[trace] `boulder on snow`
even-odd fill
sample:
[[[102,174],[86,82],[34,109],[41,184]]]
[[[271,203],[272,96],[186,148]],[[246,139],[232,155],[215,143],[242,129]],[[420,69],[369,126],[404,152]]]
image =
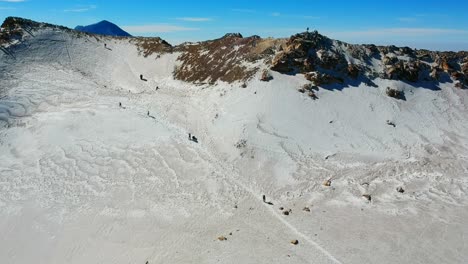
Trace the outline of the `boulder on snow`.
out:
[[[386,120],[386,124],[391,126],[396,127],[396,124],[393,122],[389,120]]]
[[[303,211],[308,212],[310,212],[310,208],[309,207],[305,207],[304,206]]]
[[[371,200],[371,195],[369,194],[363,194],[362,197],[370,202]]]
[[[305,78],[310,81],[315,85],[317,86],[330,84],[337,83],[342,83],[345,81],[340,77],[336,77],[325,73],[313,72],[309,72],[304,75]]]
[[[404,92],[402,91],[400,91],[394,88],[387,87],[386,92],[386,94],[390,97],[392,97],[398,99],[404,100]]]
[[[318,99],[318,98],[315,93],[314,91],[309,91],[308,94],[308,96],[314,100]]]
[[[218,239],[220,241],[225,241],[228,239],[224,236],[219,236]]]
[[[455,83],[454,87],[457,88],[461,89],[465,89],[465,87],[463,83],[459,81],[455,82]]]
[[[263,81],[267,82],[273,79],[273,78],[270,73],[266,68],[265,70],[263,70],[260,80]]]
[[[294,245],[298,245],[299,241],[296,239],[293,240],[292,239],[290,243]]]
[[[331,186],[331,180],[329,179],[325,181],[324,180],[323,185],[327,187]]]

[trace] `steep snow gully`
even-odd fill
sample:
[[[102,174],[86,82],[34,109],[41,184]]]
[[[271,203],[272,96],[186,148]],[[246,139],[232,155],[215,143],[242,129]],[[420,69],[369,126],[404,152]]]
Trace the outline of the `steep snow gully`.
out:
[[[319,88],[317,101],[298,91],[307,81],[302,74],[290,75],[271,72],[271,81],[260,81],[261,73],[269,64],[263,60],[245,63],[246,67],[261,69],[242,89],[243,82],[190,83],[174,79],[174,71],[183,62],[178,59],[183,51],[150,54],[145,57],[131,39],[75,34],[65,29],[44,27],[32,30],[22,40],[3,46],[4,52],[0,52],[0,252],[1,263],[167,263],[468,263],[467,225],[468,209],[468,95],[466,90],[454,88],[452,84],[441,82],[438,89],[423,89],[424,84],[376,78],[372,87],[363,82],[338,89]],[[405,101],[386,96],[386,87],[395,87],[405,92]],[[198,143],[188,139],[189,132],[198,138]]]

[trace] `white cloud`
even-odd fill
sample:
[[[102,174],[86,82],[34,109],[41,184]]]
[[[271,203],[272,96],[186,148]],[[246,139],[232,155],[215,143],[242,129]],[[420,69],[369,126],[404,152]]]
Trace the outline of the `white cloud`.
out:
[[[8,2],[12,3],[25,2],[25,0],[0,0],[0,2]]]
[[[97,8],[97,6],[95,5],[91,5],[87,6],[81,6],[69,9],[63,10],[66,12],[84,12],[92,10]]]
[[[396,19],[401,22],[414,22],[418,20],[419,19],[417,19],[413,17],[400,17]]]
[[[297,19],[319,19],[322,17],[316,16],[305,15],[295,14],[282,14],[278,12],[274,12],[269,14],[271,15],[269,16],[278,17],[286,18]]]
[[[170,32],[187,31],[195,31],[200,30],[199,28],[195,28],[185,27],[175,25],[165,24],[154,24],[152,25],[143,25],[127,26],[123,26],[122,28],[127,31],[133,33],[166,33]]]
[[[322,17],[316,16],[298,16],[299,18],[308,19],[319,19]]]
[[[181,18],[177,18],[177,20],[193,22],[203,22],[210,21],[214,20],[212,18],[198,17],[183,17]]]
[[[373,29],[357,31],[348,31],[334,32],[330,32],[330,35],[344,37],[384,37],[407,36],[415,37],[430,36],[435,36],[456,34],[463,35],[468,35],[468,30],[453,29],[433,28],[382,28],[380,29]]]

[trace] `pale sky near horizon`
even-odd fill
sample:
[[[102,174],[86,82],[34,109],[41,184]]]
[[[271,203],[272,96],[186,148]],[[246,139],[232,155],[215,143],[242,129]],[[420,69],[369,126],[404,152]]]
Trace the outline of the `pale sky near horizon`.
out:
[[[264,37],[288,37],[295,33],[304,31],[308,27],[332,38],[352,43],[371,43],[375,44],[405,46],[438,50],[468,50],[468,1],[447,0],[443,1],[427,0],[413,0],[373,1],[369,0],[353,1],[314,0],[266,1],[245,0],[231,1],[174,1],[126,0],[117,1],[101,0],[0,0],[0,20],[4,19],[8,16],[18,16],[38,21],[62,25],[73,28],[78,25],[86,25],[105,20],[115,23],[133,35],[159,36],[173,44],[177,44],[186,41],[197,41],[217,38],[228,32],[241,32],[244,36],[257,35]]]

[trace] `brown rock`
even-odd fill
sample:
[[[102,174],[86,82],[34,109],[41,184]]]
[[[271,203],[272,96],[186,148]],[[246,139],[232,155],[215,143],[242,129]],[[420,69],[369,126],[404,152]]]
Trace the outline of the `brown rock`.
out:
[[[220,241],[226,241],[227,239],[227,238],[223,236],[219,236],[218,239]]]
[[[386,93],[389,97],[392,97],[398,99],[403,99],[404,97],[404,92],[393,88],[388,87],[387,86]]]
[[[327,187],[331,186],[331,180],[329,179],[325,181],[324,180],[323,185]]]
[[[298,245],[299,242],[296,238],[295,240],[291,240],[291,242],[290,243],[294,245]]]
[[[441,65],[440,65],[443,71],[448,72],[450,69],[451,71],[451,68],[447,61],[445,60],[444,59],[441,63]]]

